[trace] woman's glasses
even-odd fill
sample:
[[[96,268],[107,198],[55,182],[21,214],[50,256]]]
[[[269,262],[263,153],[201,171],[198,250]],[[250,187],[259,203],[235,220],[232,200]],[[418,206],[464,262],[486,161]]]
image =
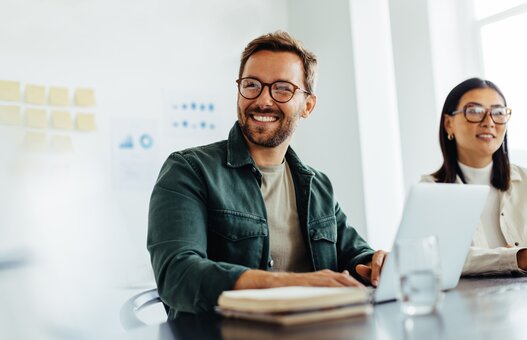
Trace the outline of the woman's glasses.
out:
[[[506,124],[510,119],[512,110],[510,108],[502,106],[494,106],[488,109],[480,105],[472,104],[468,104],[461,110],[454,111],[449,115],[453,116],[459,113],[463,113],[467,121],[471,123],[481,123],[485,118],[488,113],[495,124]]]

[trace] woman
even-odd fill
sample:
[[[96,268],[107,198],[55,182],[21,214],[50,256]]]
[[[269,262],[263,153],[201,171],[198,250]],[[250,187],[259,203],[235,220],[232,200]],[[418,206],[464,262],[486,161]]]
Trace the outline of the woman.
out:
[[[507,106],[504,95],[498,87],[490,81],[477,78],[471,78],[459,84],[450,92],[445,101],[440,122],[439,138],[443,156],[443,163],[439,170],[422,178],[423,182],[481,184],[491,186],[488,200],[481,216],[481,223],[476,232],[463,269],[463,275],[497,272],[518,272],[527,273],[527,169],[509,163],[507,148],[507,126],[512,112]]]

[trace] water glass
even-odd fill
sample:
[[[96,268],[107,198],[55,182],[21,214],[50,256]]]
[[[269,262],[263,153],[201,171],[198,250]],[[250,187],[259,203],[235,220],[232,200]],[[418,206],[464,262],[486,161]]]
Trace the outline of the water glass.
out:
[[[414,239],[407,239],[396,242],[394,249],[397,271],[400,284],[399,295],[402,312],[407,315],[421,315],[434,312],[439,306],[442,300],[443,294],[441,290],[441,269],[438,242],[436,235],[427,237]]]

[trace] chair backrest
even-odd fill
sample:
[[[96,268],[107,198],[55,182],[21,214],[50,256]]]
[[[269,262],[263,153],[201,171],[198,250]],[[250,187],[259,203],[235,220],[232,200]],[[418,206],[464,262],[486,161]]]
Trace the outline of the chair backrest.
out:
[[[154,288],[142,292],[133,296],[126,301],[122,306],[120,310],[120,318],[122,326],[125,330],[129,330],[148,325],[138,317],[138,312],[147,306],[157,303],[162,303],[167,315],[169,307],[163,303],[156,289]]]

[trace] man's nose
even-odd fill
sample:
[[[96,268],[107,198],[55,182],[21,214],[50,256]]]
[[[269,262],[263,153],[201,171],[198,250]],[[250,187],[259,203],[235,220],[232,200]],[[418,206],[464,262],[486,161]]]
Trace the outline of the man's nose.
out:
[[[275,103],[271,95],[271,92],[270,85],[264,85],[262,91],[258,97],[256,98],[256,102],[258,106],[262,107],[271,106]]]

